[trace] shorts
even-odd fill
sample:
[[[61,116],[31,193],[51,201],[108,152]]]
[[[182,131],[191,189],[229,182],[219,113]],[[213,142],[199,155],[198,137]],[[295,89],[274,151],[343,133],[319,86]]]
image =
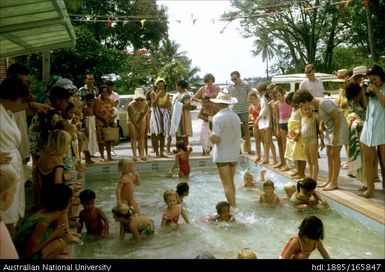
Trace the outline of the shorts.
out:
[[[155,230],[155,228],[154,223],[152,219],[150,219],[150,223],[151,222],[142,232],[141,230],[141,234],[146,235],[144,236],[149,236],[154,234]]]
[[[235,167],[237,164],[237,162],[218,162],[216,163],[217,167],[221,167],[229,165],[230,166]]]
[[[279,128],[286,131],[287,133],[288,129],[288,123],[279,123]]]
[[[249,121],[249,113],[247,112],[243,113],[237,113],[237,114],[240,119],[242,123],[248,123]]]

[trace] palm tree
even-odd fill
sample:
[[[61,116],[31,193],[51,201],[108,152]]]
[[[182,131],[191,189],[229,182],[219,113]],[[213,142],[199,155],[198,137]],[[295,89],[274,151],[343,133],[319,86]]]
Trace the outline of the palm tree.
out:
[[[253,42],[256,49],[251,51],[254,56],[262,55],[262,61],[265,62],[266,60],[266,76],[268,79],[269,75],[269,59],[271,59],[274,55],[275,50],[276,52],[276,46],[273,39],[270,34],[266,31],[262,30],[256,32],[257,39]]]

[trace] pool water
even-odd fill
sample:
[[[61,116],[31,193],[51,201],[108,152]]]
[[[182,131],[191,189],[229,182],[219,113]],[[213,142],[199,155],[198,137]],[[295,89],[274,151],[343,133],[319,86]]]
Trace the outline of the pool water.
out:
[[[223,189],[219,177],[215,168],[200,169],[192,173],[189,181],[190,193],[184,200],[184,207],[188,214],[190,221],[189,225],[182,224],[178,229],[169,231],[160,230],[161,215],[163,210],[166,206],[163,200],[163,192],[168,189],[175,189],[179,179],[167,177],[167,170],[149,171],[140,171],[141,181],[141,186],[137,187],[135,193],[141,212],[153,219],[156,227],[155,234],[149,237],[144,237],[141,242],[136,242],[128,232],[122,241],[119,237],[119,225],[112,217],[111,210],[116,201],[115,192],[118,176],[117,172],[86,174],[85,188],[96,191],[95,205],[103,209],[110,221],[110,238],[93,241],[85,240],[85,244],[74,247],[74,258],[101,259],[192,259],[204,252],[209,252],[217,258],[224,258],[229,259],[236,258],[238,250],[247,247],[255,251],[259,259],[274,259],[278,258],[288,240],[293,236],[297,235],[299,226],[304,217],[311,215],[316,215],[323,221],[325,234],[323,243],[331,258],[352,259],[385,258],[384,248],[385,240],[384,235],[377,234],[361,223],[329,208],[323,208],[302,212],[298,211],[284,199],[277,208],[262,206],[257,203],[258,196],[256,192],[242,187],[243,175],[245,168],[241,166],[237,170],[236,176],[237,200],[238,209],[234,215],[238,223],[229,223],[211,224],[201,221],[202,217],[214,214],[216,203],[225,200]],[[281,196],[285,195],[283,189],[284,182],[270,171],[266,176],[275,182],[276,193]],[[316,249],[309,258],[316,259],[323,258]],[[258,174],[257,165],[255,169],[250,169],[257,180]],[[180,216],[179,223],[184,223]]]

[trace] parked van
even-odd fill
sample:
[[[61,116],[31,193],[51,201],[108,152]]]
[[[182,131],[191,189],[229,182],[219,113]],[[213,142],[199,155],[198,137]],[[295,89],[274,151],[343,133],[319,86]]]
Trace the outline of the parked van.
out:
[[[303,73],[299,74],[295,74],[277,75],[273,76],[271,82],[281,86],[282,87],[288,92],[292,92],[298,90],[299,88],[300,83],[305,79],[306,79],[306,75]],[[337,94],[338,94],[338,84],[334,81],[337,77],[333,74],[319,73],[315,73],[315,78],[319,78],[323,81],[325,90],[324,95],[329,96],[333,96]]]
[[[127,108],[129,103],[133,100],[134,94],[129,94],[131,95],[119,95],[118,113],[117,124],[117,125],[119,129],[120,138],[129,138],[129,134],[128,121],[128,119],[129,121]]]

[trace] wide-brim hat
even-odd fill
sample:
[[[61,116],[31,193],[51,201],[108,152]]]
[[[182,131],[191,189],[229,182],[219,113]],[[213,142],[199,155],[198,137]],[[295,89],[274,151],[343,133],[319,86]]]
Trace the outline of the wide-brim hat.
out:
[[[337,71],[337,76],[336,76],[337,78],[330,81],[335,82],[345,82],[346,80],[346,78],[348,71],[347,69],[341,69]]]
[[[209,100],[212,102],[218,104],[226,104],[230,105],[238,103],[238,99],[234,97],[231,97],[230,94],[222,92],[221,92],[217,95],[217,97]]]
[[[67,90],[70,90],[77,89],[77,88],[73,83],[72,81],[66,78],[59,78],[55,83],[53,86],[54,87],[56,86],[61,87]]]
[[[350,80],[354,78],[355,76],[362,75],[366,75],[367,69],[367,67],[365,66],[360,66],[353,68],[353,75],[348,79]]]
[[[146,100],[144,99],[146,99],[144,92],[145,91],[141,88],[136,88],[134,94],[133,100],[142,99]]]

